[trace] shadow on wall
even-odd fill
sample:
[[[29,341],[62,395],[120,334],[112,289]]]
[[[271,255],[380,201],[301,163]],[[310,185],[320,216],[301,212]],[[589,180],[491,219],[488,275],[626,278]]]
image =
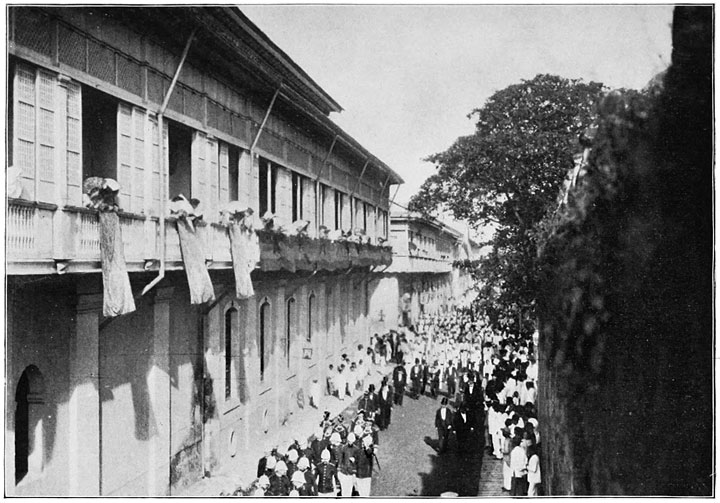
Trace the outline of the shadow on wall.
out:
[[[55,442],[57,406],[47,402],[45,383],[45,379],[38,367],[30,364],[23,372],[16,387],[15,400],[14,442],[15,454],[15,485],[31,482],[40,475],[43,469],[45,462],[51,458]]]

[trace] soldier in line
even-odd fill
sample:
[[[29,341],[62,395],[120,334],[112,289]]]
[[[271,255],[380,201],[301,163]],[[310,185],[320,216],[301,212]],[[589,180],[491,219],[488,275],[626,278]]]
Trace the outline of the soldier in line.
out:
[[[331,455],[329,451],[326,449],[321,452],[321,460],[316,469],[317,474],[316,481],[318,496],[325,497],[335,497],[339,486],[339,482],[337,478],[337,470],[335,465],[330,462]]]
[[[357,468],[356,464],[358,453],[358,447],[355,445],[356,437],[354,433],[348,433],[347,442],[342,446],[338,468],[338,477],[340,484],[342,497],[351,497]]]

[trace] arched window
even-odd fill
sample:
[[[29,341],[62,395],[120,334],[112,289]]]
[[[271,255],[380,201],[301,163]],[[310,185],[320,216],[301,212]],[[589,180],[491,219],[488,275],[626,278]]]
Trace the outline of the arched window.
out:
[[[265,347],[266,335],[271,328],[270,307],[270,303],[266,300],[261,304],[260,311],[260,322],[259,345],[259,351],[258,351],[260,362],[260,376],[261,382],[264,378],[264,374],[266,366],[266,360]]]
[[[43,414],[41,409],[44,402],[44,379],[39,369],[34,365],[30,365],[23,372],[19,380],[16,391],[15,432],[15,476],[16,484],[20,483],[28,474],[38,475],[42,469],[43,459]]]
[[[313,328],[313,324],[315,319],[314,315],[315,301],[315,295],[312,291],[308,298],[307,332],[306,337],[307,343],[312,341]]]
[[[291,353],[291,345],[292,335],[295,330],[295,299],[292,297],[286,300],[286,329],[284,351],[286,360],[286,364],[288,368],[290,367]]]
[[[238,310],[232,305],[225,313],[225,364],[225,399],[228,400],[232,397],[232,362],[233,354],[232,350],[233,344],[233,334],[235,333],[238,322],[237,318],[238,314]]]

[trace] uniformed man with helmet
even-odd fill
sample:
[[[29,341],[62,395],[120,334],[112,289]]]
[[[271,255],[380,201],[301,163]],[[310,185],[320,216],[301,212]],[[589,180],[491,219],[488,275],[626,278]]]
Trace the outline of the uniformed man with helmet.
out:
[[[330,462],[331,454],[329,450],[326,449],[322,451],[320,456],[321,460],[316,469],[317,474],[316,479],[316,483],[318,496],[325,497],[335,497],[337,492],[337,488],[339,484],[337,477],[337,470],[335,465]]]

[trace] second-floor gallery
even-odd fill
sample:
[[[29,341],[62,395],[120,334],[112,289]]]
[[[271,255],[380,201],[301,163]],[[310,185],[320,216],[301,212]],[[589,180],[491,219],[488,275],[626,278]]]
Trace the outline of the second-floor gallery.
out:
[[[403,179],[330,120],[342,108],[236,7],[52,7],[9,8],[8,78],[7,321],[6,349],[5,494],[30,496],[171,495],[205,476],[235,470],[246,451],[303,406],[310,382],[325,379],[329,363],[343,355],[358,362],[368,335],[382,319],[372,279],[392,262],[389,234],[390,187]]]

